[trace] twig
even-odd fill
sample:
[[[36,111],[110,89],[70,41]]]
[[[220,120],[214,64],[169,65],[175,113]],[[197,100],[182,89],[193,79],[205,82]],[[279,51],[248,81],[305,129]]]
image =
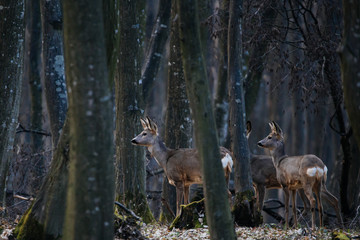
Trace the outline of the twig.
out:
[[[17,124],[16,133],[26,132],[31,133],[47,136],[51,136],[51,134],[44,131],[37,130],[27,129],[25,129],[19,122],[18,126]]]
[[[167,201],[163,198],[161,198],[161,201],[164,206],[165,204],[165,206],[170,213],[174,218],[176,217],[174,213],[170,207]]]
[[[141,218],[136,215],[133,211],[125,207],[124,205],[117,201],[113,202],[118,206],[128,214],[129,214],[135,218],[137,220],[141,220]]]
[[[17,194],[13,195],[14,198],[16,198],[27,201],[32,201],[35,199],[32,197],[27,197],[19,195],[15,195]]]
[[[360,204],[357,208],[355,217],[354,218],[351,222],[349,226],[349,228],[355,227],[353,226],[356,222],[356,219],[360,217]]]

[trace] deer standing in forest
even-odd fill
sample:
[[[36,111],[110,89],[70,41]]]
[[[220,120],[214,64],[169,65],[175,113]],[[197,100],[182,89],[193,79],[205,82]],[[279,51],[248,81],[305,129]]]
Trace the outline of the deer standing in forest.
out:
[[[263,207],[264,198],[266,189],[278,189],[282,188],[282,187],[277,179],[276,173],[276,169],[271,156],[263,155],[259,155],[251,154],[250,159],[252,177],[253,181],[253,185],[255,189],[256,195],[256,200],[257,208],[261,211]],[[343,227],[343,222],[338,203],[338,199],[330,193],[327,189],[325,184],[326,180],[324,178],[324,184],[322,185],[320,194],[322,199],[324,199],[334,208],[339,224]],[[305,194],[303,189],[299,189],[299,194],[304,204],[304,209],[303,213],[306,213],[309,209]],[[252,129],[250,120],[247,123],[247,138],[249,138]],[[326,174],[322,177],[326,178]]]
[[[277,179],[285,193],[285,215],[286,227],[288,227],[289,204],[290,192],[292,196],[292,205],[295,227],[297,226],[296,207],[295,200],[296,202],[296,190],[303,189],[305,194],[309,201],[312,215],[312,229],[315,229],[315,214],[316,200],[317,200],[318,204],[320,219],[320,226],[323,226],[323,210],[320,190],[325,187],[327,172],[327,168],[320,158],[314,155],[288,156],[285,153],[283,132],[282,131],[278,124],[274,122],[269,123],[272,132],[265,138],[259,141],[258,146],[269,149],[271,154],[274,165],[275,166]],[[314,197],[312,193],[315,193],[316,199]]]
[[[202,177],[201,167],[199,155],[197,150],[189,148],[175,149],[167,148],[158,135],[158,127],[148,116],[146,119],[142,118],[140,120],[144,130],[137,136],[130,141],[135,145],[146,146],[159,165],[163,168],[170,184],[176,186],[176,215],[180,215],[180,205],[183,197],[184,204],[189,204],[189,187],[193,184],[201,184],[203,180]],[[224,171],[227,186],[228,186],[231,170],[232,172],[233,160],[230,151],[223,147],[220,147],[220,152],[221,160]]]

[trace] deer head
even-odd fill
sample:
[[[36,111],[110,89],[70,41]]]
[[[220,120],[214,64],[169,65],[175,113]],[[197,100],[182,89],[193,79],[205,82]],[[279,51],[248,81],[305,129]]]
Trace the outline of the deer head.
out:
[[[281,129],[278,124],[274,121],[273,121],[269,123],[271,130],[270,134],[266,137],[258,142],[258,146],[272,150],[276,149],[279,145],[279,144],[283,144],[284,137]]]
[[[143,127],[143,131],[137,136],[131,140],[132,144],[136,145],[145,146],[153,146],[156,141],[156,139],[158,135],[158,128],[156,124],[148,117],[144,118],[141,118],[140,120]]]

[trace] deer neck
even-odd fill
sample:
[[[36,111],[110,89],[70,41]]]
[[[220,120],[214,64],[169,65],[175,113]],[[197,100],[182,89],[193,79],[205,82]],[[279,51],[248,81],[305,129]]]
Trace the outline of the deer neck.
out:
[[[283,160],[288,157],[285,153],[285,151],[284,142],[282,141],[280,142],[279,142],[277,147],[274,149],[270,151],[273,161],[275,167],[278,168],[282,160]]]
[[[166,169],[166,166],[168,155],[169,150],[161,140],[157,136],[156,142],[154,145],[148,146],[148,149],[151,154],[162,168]]]

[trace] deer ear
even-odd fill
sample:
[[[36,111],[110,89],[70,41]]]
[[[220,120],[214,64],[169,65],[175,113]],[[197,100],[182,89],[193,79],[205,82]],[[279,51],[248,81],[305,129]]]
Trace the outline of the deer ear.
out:
[[[146,124],[146,119],[145,119],[141,117],[140,120],[141,123],[144,130],[147,129],[148,129],[147,122]]]
[[[279,126],[274,120],[273,122],[274,126],[275,126],[276,132],[280,135],[282,136],[280,137],[283,137],[283,133],[281,128]]]
[[[154,121],[152,120],[148,117],[147,118],[149,123],[150,129],[156,132],[157,135],[158,128]]]
[[[270,121],[269,125],[270,127],[272,132],[276,131],[275,127],[272,121],[271,123]]]
[[[252,130],[252,126],[250,121],[247,121],[246,124],[246,131],[247,129],[246,134],[246,136],[248,139]]]

